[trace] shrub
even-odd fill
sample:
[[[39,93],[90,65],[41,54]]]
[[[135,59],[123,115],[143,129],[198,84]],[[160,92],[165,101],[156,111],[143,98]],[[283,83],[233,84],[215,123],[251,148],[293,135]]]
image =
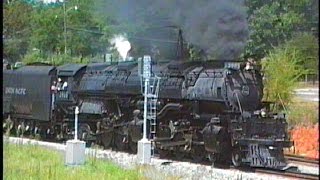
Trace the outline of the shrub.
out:
[[[38,62],[43,62],[44,60],[44,59],[41,55],[40,51],[29,51],[23,58],[23,60],[22,60],[24,64],[30,64]]]
[[[88,64],[90,61],[91,60],[87,57],[73,57],[70,62],[71,63],[86,64]]]
[[[299,77],[308,72],[301,65],[300,55],[300,51],[295,48],[291,48],[286,44],[282,47],[275,48],[266,58],[266,61],[262,62],[262,64],[265,76],[265,95],[264,99],[268,101],[273,101],[276,105],[276,110],[282,109],[287,106],[290,102],[292,98],[294,89],[297,85]]]
[[[59,66],[65,64],[71,63],[75,63],[86,64],[90,62],[90,59],[86,57],[71,57],[73,56],[63,54],[59,55],[58,54],[52,55],[46,58],[43,58],[39,55],[41,54],[34,53],[30,53],[25,56],[24,61],[27,64],[29,64],[37,62],[45,63],[54,65],[55,66]]]

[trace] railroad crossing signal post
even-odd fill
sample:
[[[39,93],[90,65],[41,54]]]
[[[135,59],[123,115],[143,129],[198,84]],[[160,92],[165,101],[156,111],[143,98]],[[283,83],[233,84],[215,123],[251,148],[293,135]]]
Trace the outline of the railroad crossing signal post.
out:
[[[79,109],[77,106],[75,109],[75,134],[74,139],[75,141],[78,140],[78,119]]]
[[[147,138],[147,102],[148,90],[149,86],[149,82],[151,74],[151,57],[149,56],[144,56],[143,61],[144,62],[143,67],[144,90],[144,114],[143,119],[144,117],[143,130],[143,138],[139,141],[138,142],[138,162],[142,164],[150,164],[151,162],[151,140],[150,142]]]
[[[77,106],[75,109],[75,135],[73,140],[68,140],[66,144],[66,155],[65,164],[71,166],[81,165],[84,164],[85,160],[85,142],[83,141],[78,140],[78,119],[79,109]]]

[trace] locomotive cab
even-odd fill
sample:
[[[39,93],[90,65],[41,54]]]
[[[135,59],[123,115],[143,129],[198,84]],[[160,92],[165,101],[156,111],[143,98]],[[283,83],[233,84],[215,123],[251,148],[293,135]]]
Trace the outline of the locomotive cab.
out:
[[[85,65],[73,64],[69,64],[58,67],[57,80],[57,86],[56,99],[55,99],[57,103],[75,103],[75,99],[72,95],[72,91],[73,91],[76,84],[79,80],[84,71],[86,66]]]

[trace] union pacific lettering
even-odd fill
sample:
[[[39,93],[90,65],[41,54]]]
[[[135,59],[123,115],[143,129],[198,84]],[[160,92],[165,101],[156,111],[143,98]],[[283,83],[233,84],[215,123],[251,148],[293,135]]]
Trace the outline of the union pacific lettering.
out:
[[[5,94],[9,94],[22,95],[26,95],[26,88],[18,88],[10,87],[6,87],[5,90]]]

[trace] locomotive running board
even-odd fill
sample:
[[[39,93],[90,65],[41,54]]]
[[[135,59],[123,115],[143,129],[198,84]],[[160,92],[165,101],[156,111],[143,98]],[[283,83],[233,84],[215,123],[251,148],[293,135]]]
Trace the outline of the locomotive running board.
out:
[[[162,138],[160,138],[156,137],[153,141],[157,142],[164,141],[169,141],[173,139],[173,138],[170,137],[166,138],[168,137]]]
[[[175,146],[182,146],[187,144],[187,142],[185,141],[180,141],[176,142],[172,142],[160,143],[162,144],[158,143],[160,144],[157,143],[157,146],[158,144],[160,148],[163,148]]]

